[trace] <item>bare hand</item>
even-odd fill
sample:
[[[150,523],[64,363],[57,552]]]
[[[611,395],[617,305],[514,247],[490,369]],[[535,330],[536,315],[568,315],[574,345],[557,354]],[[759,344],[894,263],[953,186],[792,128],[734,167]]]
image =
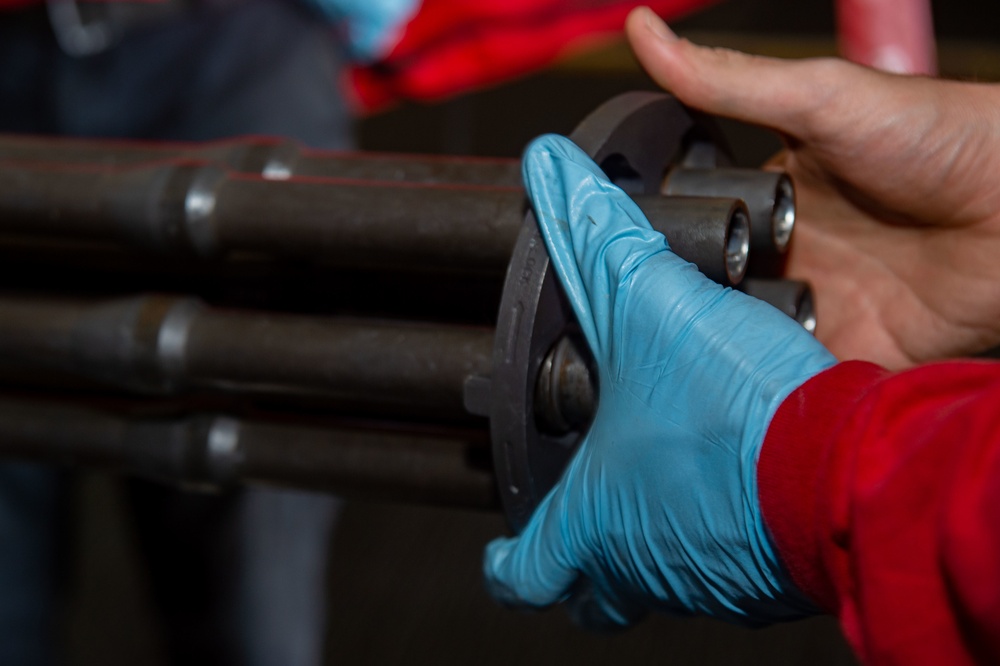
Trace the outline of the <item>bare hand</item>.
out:
[[[973,353],[1000,344],[1000,87],[885,74],[833,59],[782,61],[698,46],[677,38],[649,9],[637,9],[628,17],[627,32],[634,52],[653,78],[690,107],[774,129],[785,137],[787,149],[774,160],[793,177],[798,191],[798,218],[788,266],[789,276],[809,280],[815,288],[819,325],[817,336],[838,357],[870,360],[895,369],[925,361]]]

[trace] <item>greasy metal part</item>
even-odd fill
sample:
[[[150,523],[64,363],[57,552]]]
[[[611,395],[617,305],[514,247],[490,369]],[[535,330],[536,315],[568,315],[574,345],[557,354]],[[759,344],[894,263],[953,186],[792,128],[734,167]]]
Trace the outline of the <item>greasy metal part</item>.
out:
[[[728,198],[647,195],[634,197],[636,202],[654,228],[664,234],[671,248],[680,247],[686,250],[680,254],[687,260],[697,265],[700,271],[713,280],[725,286],[736,286],[743,278],[748,264],[750,227],[749,216],[743,200]]]
[[[212,309],[189,297],[142,296],[101,301],[82,301],[0,297],[0,377],[49,377],[54,382],[61,375],[148,394],[171,394],[193,389],[246,393],[309,395],[322,397],[335,405],[365,412],[419,414],[454,420],[468,419],[461,398],[466,376],[489,373],[494,331],[471,327],[299,316]]]
[[[747,279],[739,287],[741,291],[766,302],[783,312],[797,321],[809,332],[815,334],[817,319],[811,287],[807,282],[791,280]]]
[[[229,173],[210,166],[181,163],[131,169],[91,169],[4,165],[0,186],[0,235],[57,236],[67,239],[113,242],[157,251],[210,256],[241,251],[266,255],[320,260],[337,266],[441,271],[501,272],[510,256],[523,214],[523,194],[517,189],[363,183],[326,180],[274,180]]]
[[[585,343],[576,343],[569,337],[562,337],[546,356],[540,369],[535,394],[535,410],[536,422],[540,430],[551,435],[563,435],[572,431],[579,431],[585,428],[593,416],[596,406],[596,389],[592,374],[583,355],[579,350]]]
[[[793,184],[786,174],[754,169],[720,168],[694,168],[680,167],[669,171],[661,192],[666,195],[735,197],[745,202],[750,215],[753,259],[751,263],[752,270],[757,274],[776,275],[780,273],[781,257],[786,250],[793,230],[795,219],[795,196]]]
[[[539,425],[536,410],[539,373],[548,354],[561,338],[578,336],[572,311],[558,287],[533,215],[529,210],[511,259],[498,318],[491,377],[473,382],[466,396],[472,406],[482,406],[488,396],[491,435],[498,487],[508,521],[516,532],[524,526],[536,505],[554,485],[579,442],[580,432],[575,430],[562,435],[552,434],[548,424]],[[705,134],[703,126],[673,98],[660,94],[639,92],[622,95],[607,102],[586,118],[570,136],[602,168],[611,180],[633,196],[659,194],[662,178],[694,133]]]
[[[419,435],[340,428],[307,427],[243,420],[223,415],[165,418],[123,416],[111,412],[47,402],[0,398],[0,457],[97,467],[135,474],[192,488],[216,488],[238,483],[262,483],[334,492],[342,496],[393,500],[493,510],[499,505],[485,440],[454,435]]]
[[[233,170],[279,180],[300,176],[435,184],[521,187],[520,162],[512,159],[468,158],[422,155],[312,150],[290,140],[254,136],[204,143],[160,143],[118,140],[71,139],[0,134],[0,160],[11,162],[112,166],[135,166],[143,163],[182,160],[212,163]]]

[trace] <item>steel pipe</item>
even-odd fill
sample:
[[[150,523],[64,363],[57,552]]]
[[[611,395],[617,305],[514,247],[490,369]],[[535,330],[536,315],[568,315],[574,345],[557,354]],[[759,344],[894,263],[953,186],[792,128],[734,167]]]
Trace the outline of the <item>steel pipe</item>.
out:
[[[664,234],[671,248],[685,248],[680,254],[687,260],[696,264],[706,276],[725,286],[738,285],[746,272],[749,254],[750,219],[745,204],[740,199],[654,195],[650,196],[636,196],[635,200],[654,228]]]
[[[45,402],[0,398],[0,457],[104,468],[197,488],[226,486],[235,483],[260,483],[334,492],[343,496],[438,504],[491,510],[499,507],[486,442],[457,435],[416,435],[337,428],[306,427],[242,420],[219,414],[170,419],[136,418],[92,409]]]
[[[82,301],[0,297],[0,374],[39,382],[49,372],[53,382],[60,376],[84,379],[141,393],[168,394],[195,389],[235,392],[316,396],[351,409],[375,413],[387,412],[461,419],[467,418],[461,399],[467,376],[489,373],[494,331],[482,328],[268,314],[207,308],[195,299],[163,296],[143,296],[102,301]]]
[[[817,322],[816,312],[811,287],[807,282],[791,280],[747,279],[738,287],[745,293],[768,303],[799,322],[809,333],[815,333]]]
[[[292,257],[306,257],[350,267],[501,272],[506,265],[523,218],[523,195],[519,189],[428,186],[313,180],[276,181],[225,172],[214,167],[194,164],[168,164],[130,169],[90,169],[5,165],[0,183],[0,234],[47,236],[121,243],[164,252],[177,252],[208,256],[237,251]]]
[[[435,184],[521,187],[520,163],[514,159],[453,157],[424,155],[313,150],[291,140],[252,136],[205,143],[163,143],[100,139],[74,139],[0,134],[0,161],[106,166],[135,166],[143,163],[182,160],[212,163],[232,170],[278,180],[299,176]]]
[[[318,180],[273,181],[229,173],[207,165],[169,164],[131,169],[56,169],[19,165],[4,168],[5,178],[0,179],[0,234],[34,238],[54,236],[85,241],[112,242],[164,252],[208,256],[238,252],[307,259],[341,267],[500,274],[507,266],[524,214],[524,195],[520,189],[398,185]],[[746,212],[732,200],[653,196],[638,198],[677,253],[723,284],[736,284],[741,277],[748,256],[745,240]]]
[[[775,275],[780,272],[781,255],[786,251],[795,224],[795,194],[792,182],[786,174],[754,169],[720,168],[706,169],[676,168],[669,171],[661,192],[667,195],[723,197],[735,197],[745,201],[750,216],[751,244],[754,257],[749,265],[755,274]]]

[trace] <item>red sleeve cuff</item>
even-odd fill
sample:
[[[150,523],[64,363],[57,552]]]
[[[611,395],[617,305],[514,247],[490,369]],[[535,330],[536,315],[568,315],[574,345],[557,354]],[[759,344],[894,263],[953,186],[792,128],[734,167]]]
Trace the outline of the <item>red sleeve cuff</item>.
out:
[[[823,539],[834,533],[828,523],[833,512],[829,505],[832,495],[822,489],[831,482],[829,476],[838,433],[847,422],[868,389],[889,372],[871,363],[852,361],[838,364],[814,377],[789,395],[776,412],[767,432],[758,463],[758,487],[761,509],[782,561],[795,583],[821,607],[831,612],[837,611],[838,597],[829,573],[829,563],[824,562]]]

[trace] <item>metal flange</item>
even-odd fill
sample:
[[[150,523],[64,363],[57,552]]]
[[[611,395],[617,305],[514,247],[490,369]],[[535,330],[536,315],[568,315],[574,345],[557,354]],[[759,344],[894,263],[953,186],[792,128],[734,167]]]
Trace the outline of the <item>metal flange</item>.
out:
[[[481,405],[488,394],[491,435],[498,487],[508,521],[515,531],[521,531],[535,507],[559,478],[588,423],[568,424],[573,428],[555,427],[545,415],[565,411],[546,403],[560,395],[546,379],[565,352],[567,339],[587,364],[592,363],[570,307],[549,264],[549,258],[532,212],[528,210],[508,268],[497,324],[492,371],[488,387],[475,387]],[[616,97],[595,110],[569,137],[595,160],[612,182],[632,196],[658,194],[668,169],[687,155],[692,144],[713,146],[720,136],[713,126],[668,95],[636,91]],[[567,401],[584,401],[597,395],[596,388],[576,381]],[[593,413],[577,409],[575,413]]]

